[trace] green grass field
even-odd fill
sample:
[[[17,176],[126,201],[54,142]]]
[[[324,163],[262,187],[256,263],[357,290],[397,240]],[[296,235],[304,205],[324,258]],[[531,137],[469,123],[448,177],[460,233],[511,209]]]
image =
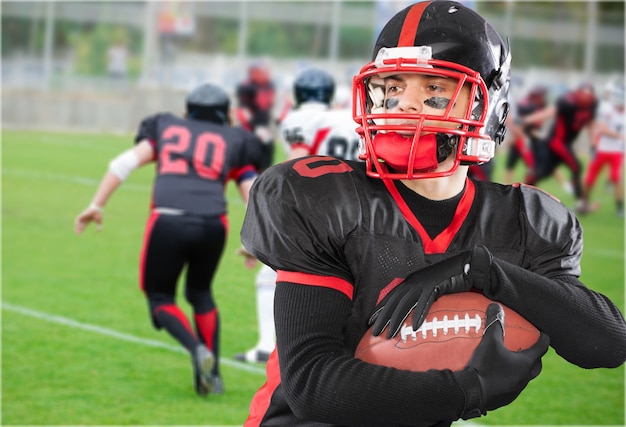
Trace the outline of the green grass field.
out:
[[[132,144],[132,135],[94,135],[47,132],[2,131],[2,425],[174,425],[235,426],[244,423],[252,395],[264,381],[264,366],[238,364],[231,357],[256,343],[255,270],[246,270],[236,253],[244,208],[234,187],[228,187],[231,231],[214,287],[221,318],[221,367],[226,389],[225,395],[200,398],[193,391],[189,357],[167,333],[154,331],[149,321],[147,306],[137,284],[138,257],[149,201],[153,171],[150,166],[134,172],[108,203],[102,232],[91,227],[80,237],[73,232],[73,219],[88,203],[111,158]],[[544,359],[544,371],[514,403],[473,423],[498,425],[624,425],[624,368],[586,370],[570,365],[551,350]],[[594,197],[603,203],[600,211],[581,219],[585,232],[582,282],[612,298],[622,310],[624,306],[624,223],[615,216],[612,199],[601,176]],[[571,207],[573,200],[552,179],[541,185]],[[497,159],[496,177],[500,176],[504,159]],[[181,295],[181,307],[189,311]]]

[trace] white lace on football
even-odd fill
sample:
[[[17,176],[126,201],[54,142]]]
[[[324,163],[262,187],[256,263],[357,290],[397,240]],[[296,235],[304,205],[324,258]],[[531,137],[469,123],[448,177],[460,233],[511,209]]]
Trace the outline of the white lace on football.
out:
[[[406,341],[410,336],[414,342],[416,341],[419,333],[424,340],[428,337],[429,330],[434,338],[440,333],[447,335],[451,330],[454,334],[458,334],[462,330],[468,334],[473,327],[475,333],[479,331],[482,325],[482,318],[477,313],[474,317],[470,317],[469,313],[465,313],[465,317],[460,317],[456,314],[451,320],[446,314],[441,321],[436,316],[430,321],[424,321],[422,325],[416,330],[413,330],[412,326],[403,326],[400,331],[402,340]]]

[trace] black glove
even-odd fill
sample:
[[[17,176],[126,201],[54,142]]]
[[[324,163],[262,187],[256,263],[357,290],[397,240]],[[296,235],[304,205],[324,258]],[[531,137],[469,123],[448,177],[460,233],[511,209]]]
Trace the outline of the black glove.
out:
[[[481,341],[475,350],[465,369],[453,373],[455,379],[465,394],[465,408],[462,415],[463,419],[474,418],[511,403],[523,390],[530,381],[540,374],[542,367],[541,358],[547,351],[549,343],[549,337],[541,332],[538,342],[529,349],[517,352],[512,352],[505,347],[503,342],[504,314],[501,305],[492,302],[487,308],[485,330]]]
[[[368,325],[374,325],[372,332],[374,336],[379,336],[389,323],[387,338],[395,336],[412,309],[415,308],[412,324],[414,331],[419,328],[432,304],[440,295],[458,293],[466,291],[473,287],[482,290],[487,289],[489,284],[489,275],[491,267],[491,255],[487,248],[479,244],[474,248],[422,269],[410,275],[384,298],[369,318]]]

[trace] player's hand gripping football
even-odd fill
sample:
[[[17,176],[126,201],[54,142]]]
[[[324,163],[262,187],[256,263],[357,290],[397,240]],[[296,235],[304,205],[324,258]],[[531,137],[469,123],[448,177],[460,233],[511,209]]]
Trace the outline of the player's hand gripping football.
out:
[[[496,303],[491,303],[487,309],[485,330],[481,341],[464,370],[453,373],[455,379],[463,391],[466,397],[465,408],[461,418],[465,419],[477,417],[487,412],[509,404],[519,395],[531,380],[538,376],[542,368],[541,358],[547,351],[549,344],[549,337],[541,332],[537,343],[528,349],[517,352],[510,351],[505,347],[503,339],[504,324],[504,313],[502,307]]]
[[[387,338],[394,337],[411,311],[415,308],[412,324],[413,329],[417,330],[422,323],[432,304],[440,295],[464,292],[473,287],[483,291],[489,286],[489,275],[491,267],[491,255],[487,248],[481,245],[477,245],[471,250],[466,251],[413,273],[387,295],[375,309],[368,321],[369,326],[374,325],[372,333],[376,336],[380,335],[388,324]]]

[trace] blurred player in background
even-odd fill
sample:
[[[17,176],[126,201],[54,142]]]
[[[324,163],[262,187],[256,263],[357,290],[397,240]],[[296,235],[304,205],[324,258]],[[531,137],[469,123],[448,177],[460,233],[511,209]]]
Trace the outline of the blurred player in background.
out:
[[[293,87],[294,109],[289,112],[281,123],[280,129],[283,145],[287,153],[288,160],[310,155],[322,155],[358,161],[359,137],[355,131],[356,125],[352,118],[352,110],[347,108],[348,104],[345,96],[340,96],[338,108],[331,108],[336,94],[336,87],[334,79],[328,72],[318,68],[308,68],[301,72],[294,81]],[[275,332],[273,308],[274,294],[276,283],[276,272],[267,265],[263,265],[256,276],[257,317],[259,332],[259,338],[255,347],[245,352],[235,355],[235,360],[266,363],[275,345]],[[248,255],[243,250],[241,254]]]
[[[263,142],[261,164],[261,171],[273,164],[274,156],[273,111],[275,100],[275,86],[271,78],[269,68],[264,60],[256,60],[249,65],[247,78],[237,86],[236,93],[237,102],[236,113],[236,119],[243,128],[254,133]]]
[[[468,175],[471,179],[482,181],[491,181],[493,176],[493,172],[495,163],[495,160],[475,165],[469,166]]]
[[[365,147],[365,163],[320,156],[296,159],[275,165],[260,175],[253,186],[241,234],[244,247],[277,272],[275,303],[276,348],[267,363],[267,381],[253,398],[245,426],[448,426],[460,418],[475,418],[514,401],[541,369],[541,358],[548,348],[548,337],[556,352],[569,362],[585,368],[622,365],[626,356],[626,324],[619,310],[610,300],[579,282],[583,242],[581,228],[573,212],[545,192],[523,185],[511,186],[467,179],[468,164],[489,161],[504,136],[511,52],[494,28],[472,9],[453,1],[423,1],[405,8],[390,19],[378,36],[371,61],[354,77],[354,117]],[[464,369],[416,372],[367,363],[354,357],[354,349],[372,324],[375,335],[394,333],[415,306],[414,330],[437,296],[473,290],[513,308],[543,332],[535,346],[523,352],[508,351],[504,344],[500,304],[490,304],[481,341]]]
[[[589,132],[591,142],[593,138],[593,130],[598,102],[593,86],[585,82],[573,90],[566,93],[557,99],[556,104],[545,108],[527,116],[522,119],[525,124],[541,123],[545,120],[553,118],[554,122],[547,140],[547,151],[545,156],[536,156],[536,171],[534,176],[529,180],[528,184],[536,185],[542,180],[553,174],[558,166],[563,163],[570,169],[573,192],[576,202],[575,209],[580,214],[585,214],[591,212],[593,207],[587,204],[583,198],[582,190],[582,164],[573,147],[576,140],[582,130],[586,128]]]
[[[231,127],[229,115],[230,101],[226,92],[213,84],[204,84],[193,90],[186,98],[186,118],[180,118],[169,113],[158,113],[142,120],[135,138],[135,146],[112,160],[88,208],[79,214],[75,221],[75,230],[79,235],[91,221],[101,228],[104,207],[111,196],[134,169],[152,163],[156,163],[156,176],[154,182],[150,214],[146,226],[139,273],[140,285],[147,299],[152,323],[156,329],[164,329],[190,353],[193,370],[194,386],[197,394],[204,396],[211,392],[220,395],[224,390],[219,368],[219,315],[212,293],[212,282],[224,248],[228,233],[227,203],[224,193],[227,180],[236,180],[243,201],[247,202],[251,184],[256,177],[259,164],[261,142],[253,134],[240,128]],[[193,309],[193,329],[186,315],[176,304],[177,282],[185,267],[185,297]]]
[[[594,155],[588,167],[584,183],[583,198],[586,206],[594,206],[588,202],[598,175],[604,166],[609,166],[609,179],[613,186],[614,195],[616,206],[616,212],[619,217],[624,217],[623,177],[622,179],[625,137],[624,121],[624,83],[611,83],[606,89],[606,100],[600,104],[593,143],[594,147]]]
[[[547,104],[547,89],[541,85],[537,85],[531,89],[527,95],[520,101],[512,105],[511,112],[507,120],[507,128],[512,134],[512,142],[509,149],[505,167],[505,182],[509,183],[513,182],[514,169],[519,160],[522,159],[526,167],[526,175],[525,182],[534,181],[535,157],[537,155],[541,156],[542,145],[541,130],[541,122],[526,123],[522,123],[522,119],[527,116],[545,108]]]

